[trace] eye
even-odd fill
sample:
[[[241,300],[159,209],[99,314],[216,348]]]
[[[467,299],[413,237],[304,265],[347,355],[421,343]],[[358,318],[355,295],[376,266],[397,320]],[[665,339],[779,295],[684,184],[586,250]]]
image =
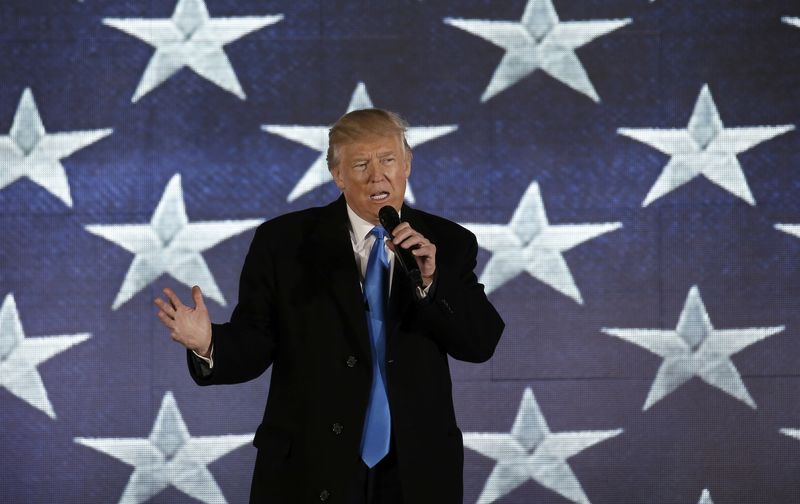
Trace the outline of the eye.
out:
[[[392,156],[384,158],[382,160],[384,164],[391,164],[395,161],[395,157],[390,157]]]
[[[365,162],[358,162],[353,166],[354,170],[359,171],[364,171],[366,168],[367,167],[367,163]]]

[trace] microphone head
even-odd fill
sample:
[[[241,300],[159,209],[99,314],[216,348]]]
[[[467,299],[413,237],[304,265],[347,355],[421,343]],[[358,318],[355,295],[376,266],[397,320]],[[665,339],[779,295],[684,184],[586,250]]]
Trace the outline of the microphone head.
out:
[[[380,209],[378,214],[380,222],[384,229],[391,235],[393,230],[400,222],[398,213],[395,208],[389,205],[386,205]]]

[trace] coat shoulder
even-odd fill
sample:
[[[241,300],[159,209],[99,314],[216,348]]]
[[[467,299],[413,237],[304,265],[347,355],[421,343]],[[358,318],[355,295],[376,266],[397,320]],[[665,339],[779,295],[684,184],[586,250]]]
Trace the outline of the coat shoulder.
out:
[[[253,241],[254,245],[271,249],[271,244],[280,249],[290,248],[302,244],[318,235],[321,228],[328,226],[336,226],[338,213],[335,202],[325,206],[313,207],[280,215],[270,219],[258,226]]]
[[[476,241],[475,235],[470,231],[459,224],[443,217],[420,210],[414,209],[417,217],[430,230],[432,234],[431,238],[435,241],[445,237],[448,241],[465,242],[472,242]]]
[[[271,218],[260,225],[257,230],[263,232],[271,232],[282,231],[290,229],[302,228],[310,224],[318,222],[329,206],[323,206],[321,207],[313,207],[284,214]]]

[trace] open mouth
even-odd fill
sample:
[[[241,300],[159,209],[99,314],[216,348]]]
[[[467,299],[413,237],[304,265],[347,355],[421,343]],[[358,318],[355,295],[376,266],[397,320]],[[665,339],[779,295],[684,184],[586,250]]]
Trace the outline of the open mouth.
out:
[[[389,196],[389,193],[385,191],[379,191],[381,192],[374,193],[370,195],[370,199],[373,201],[382,201],[386,200]]]

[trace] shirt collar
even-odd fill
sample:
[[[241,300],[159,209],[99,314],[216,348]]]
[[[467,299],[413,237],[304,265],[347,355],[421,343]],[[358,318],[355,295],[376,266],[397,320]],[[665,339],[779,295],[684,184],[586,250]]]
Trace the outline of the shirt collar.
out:
[[[353,240],[356,244],[364,240],[370,232],[375,226],[375,225],[365,220],[356,214],[356,212],[347,204],[346,206]]]
[[[347,204],[346,206],[353,240],[356,244],[364,240],[375,226],[376,225],[363,219]]]

